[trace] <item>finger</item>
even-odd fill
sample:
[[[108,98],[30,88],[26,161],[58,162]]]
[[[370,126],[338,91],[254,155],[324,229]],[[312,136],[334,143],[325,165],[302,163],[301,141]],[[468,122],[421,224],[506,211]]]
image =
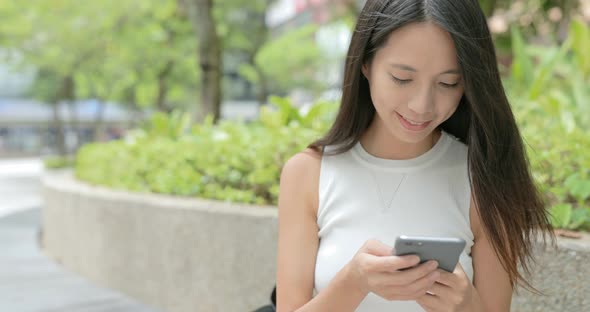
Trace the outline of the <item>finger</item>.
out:
[[[393,248],[385,244],[378,240],[372,239],[367,241],[366,241],[364,245],[363,244],[363,249],[365,252],[375,256],[392,256],[393,254]]]
[[[409,284],[418,280],[432,273],[437,271],[436,269],[438,265],[436,261],[429,261],[404,271],[399,271],[395,273],[398,281],[404,285]],[[440,274],[436,274],[435,282],[438,279]]]
[[[453,273],[450,273],[444,270],[439,269],[438,272],[440,272],[440,276],[437,282],[443,284],[452,288],[457,286],[458,284],[459,277]]]
[[[434,283],[428,290],[429,293],[434,296],[439,297],[443,302],[445,298],[449,298],[452,296],[453,290],[453,289],[446,285],[445,285],[438,283]]]
[[[423,308],[427,311],[437,311],[437,308],[442,306],[442,303],[438,297],[433,295],[425,294],[416,300],[417,303]]]
[[[371,259],[374,264],[380,268],[379,271],[384,272],[388,272],[390,273],[395,272],[401,269],[405,269],[414,267],[419,264],[420,260],[418,256],[412,255],[405,256],[390,256],[374,257]]]
[[[414,298],[420,297],[426,293],[430,289],[431,289],[435,282],[438,277],[439,273],[435,271],[423,277],[411,284],[407,286],[399,286],[404,290],[406,294],[410,295]]]

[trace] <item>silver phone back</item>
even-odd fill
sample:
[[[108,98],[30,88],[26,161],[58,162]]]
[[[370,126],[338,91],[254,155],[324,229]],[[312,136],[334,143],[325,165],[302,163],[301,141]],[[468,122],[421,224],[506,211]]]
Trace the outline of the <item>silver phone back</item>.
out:
[[[400,236],[396,239],[395,246],[395,254],[398,256],[413,254],[418,255],[421,263],[431,260],[435,260],[439,263],[439,268],[449,272],[453,272],[458,262],[460,255],[464,248],[466,243],[465,240],[459,238],[441,237]]]

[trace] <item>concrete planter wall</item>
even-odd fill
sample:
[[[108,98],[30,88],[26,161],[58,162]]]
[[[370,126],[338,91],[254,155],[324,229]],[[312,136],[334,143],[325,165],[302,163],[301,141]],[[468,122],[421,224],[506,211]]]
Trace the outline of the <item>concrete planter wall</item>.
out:
[[[133,194],[94,187],[78,182],[68,174],[44,176],[43,248],[46,253],[69,269],[107,287],[121,291],[145,303],[161,308],[165,311],[249,311],[270,301],[269,296],[275,281],[277,229],[277,211],[272,207],[260,207],[233,205],[212,201],[185,199],[155,195]]]
[[[156,195],[134,194],[90,186],[77,181],[68,173],[46,175],[44,179],[43,246],[45,252],[68,268],[104,286],[121,291],[144,302],[168,311],[250,311],[268,302],[275,277],[277,226],[277,210],[271,207],[226,204],[221,202]],[[534,285],[548,295],[541,297],[524,292],[514,296],[512,311],[590,311],[590,239],[586,236],[584,240],[559,239],[558,249],[537,250],[539,263],[535,271]]]

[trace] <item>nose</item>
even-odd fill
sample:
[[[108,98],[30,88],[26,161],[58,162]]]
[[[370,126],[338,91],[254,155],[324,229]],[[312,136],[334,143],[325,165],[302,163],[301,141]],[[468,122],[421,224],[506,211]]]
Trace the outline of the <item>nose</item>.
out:
[[[412,111],[418,116],[423,116],[432,113],[434,109],[434,88],[428,86],[424,86],[426,87],[421,88],[408,104],[408,108]]]

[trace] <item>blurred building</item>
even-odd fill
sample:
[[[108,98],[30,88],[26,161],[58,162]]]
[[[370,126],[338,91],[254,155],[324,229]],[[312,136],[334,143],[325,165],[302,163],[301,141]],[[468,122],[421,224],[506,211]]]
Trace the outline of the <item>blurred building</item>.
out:
[[[30,99],[27,93],[31,86],[35,77],[35,70],[28,68],[15,68],[11,65],[19,60],[16,56],[8,56],[6,51],[0,49],[0,58],[4,63],[0,62],[0,157],[30,155],[41,155],[57,153],[57,132],[54,120],[54,110],[49,104]],[[119,137],[132,121],[134,116],[120,106],[110,103],[102,103],[96,100],[84,100],[67,105],[63,103],[56,109],[63,124],[66,148],[71,151],[82,144],[94,140],[94,131],[98,114],[102,114],[100,132],[97,137],[106,140]]]
[[[54,110],[49,104],[30,99],[11,97],[0,97],[0,157],[15,156],[47,155],[57,153],[57,129],[54,119]],[[57,111],[63,126],[66,149],[70,152],[85,143],[95,140],[95,129],[98,114],[102,114],[100,127],[96,136],[99,140],[108,140],[120,138],[124,133],[125,129],[129,128],[132,118],[131,113],[117,105],[110,103],[102,103],[96,100],[85,100],[73,102],[70,106],[63,103],[59,105]]]

